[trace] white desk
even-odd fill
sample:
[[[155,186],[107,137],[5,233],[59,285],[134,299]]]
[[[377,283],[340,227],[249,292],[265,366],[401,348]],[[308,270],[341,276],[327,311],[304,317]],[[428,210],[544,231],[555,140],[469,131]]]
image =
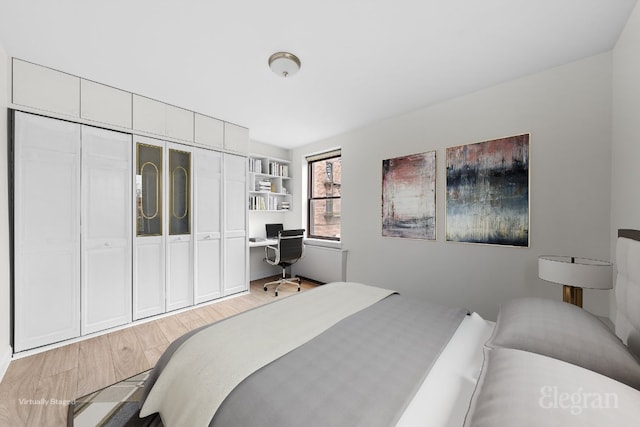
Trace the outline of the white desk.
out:
[[[281,275],[281,270],[279,267],[273,266],[264,261],[265,256],[264,247],[269,246],[278,246],[278,239],[266,239],[254,242],[249,241],[250,255],[250,280],[254,280],[275,275]]]
[[[249,241],[249,247],[252,248],[256,247],[273,246],[277,246],[278,244],[278,239],[263,239],[265,240],[255,241]]]

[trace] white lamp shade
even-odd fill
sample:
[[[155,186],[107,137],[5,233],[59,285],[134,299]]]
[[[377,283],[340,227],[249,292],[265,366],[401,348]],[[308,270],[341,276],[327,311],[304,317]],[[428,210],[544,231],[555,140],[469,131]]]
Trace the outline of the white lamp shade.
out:
[[[612,264],[608,262],[582,258],[563,256],[540,256],[538,264],[538,276],[543,280],[560,284],[589,289],[612,289]]]

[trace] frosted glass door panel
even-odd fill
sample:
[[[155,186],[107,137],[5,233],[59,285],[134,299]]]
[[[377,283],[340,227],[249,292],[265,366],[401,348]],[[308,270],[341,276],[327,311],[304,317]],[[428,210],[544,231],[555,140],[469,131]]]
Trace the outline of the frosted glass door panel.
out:
[[[221,153],[197,148],[194,152],[194,218],[196,243],[195,250],[196,262],[195,266],[196,272],[194,287],[195,304],[211,300],[221,296],[221,198],[222,187],[221,174]]]
[[[162,235],[163,201],[163,147],[141,143],[137,143],[137,163],[135,183],[136,187],[136,214],[137,236],[152,236]]]
[[[131,322],[131,298],[132,288],[131,265],[132,261],[131,248],[131,203],[132,199],[131,170],[131,135],[91,127],[82,126],[82,187],[83,207],[82,274],[82,335],[125,324]]]
[[[227,295],[248,289],[247,256],[248,247],[247,242],[246,202],[247,198],[246,172],[247,164],[246,158],[240,156],[225,154],[223,158],[224,182],[224,205],[225,209],[224,218],[224,267],[223,294]]]
[[[170,172],[169,179],[169,205],[170,209],[169,218],[169,235],[187,235],[191,233],[191,214],[190,203],[191,199],[190,195],[191,187],[191,153],[178,150],[169,149],[169,168]]]
[[[191,233],[191,214],[192,210],[191,201],[191,148],[171,144],[168,153],[168,170],[167,177],[168,201],[169,235],[167,239],[167,311],[173,310],[193,305],[193,273],[194,269],[193,256],[193,241]]]
[[[80,332],[80,125],[23,113],[15,112],[15,242],[14,351],[21,351],[79,336]]]

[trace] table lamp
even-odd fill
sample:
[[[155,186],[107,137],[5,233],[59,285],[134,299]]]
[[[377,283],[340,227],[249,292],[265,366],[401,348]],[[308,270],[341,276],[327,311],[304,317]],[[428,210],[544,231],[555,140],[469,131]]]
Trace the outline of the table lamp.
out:
[[[563,301],[582,307],[582,292],[583,288],[592,289],[612,289],[612,264],[608,262],[583,258],[564,256],[540,256],[538,264],[538,276],[543,280],[563,285]]]

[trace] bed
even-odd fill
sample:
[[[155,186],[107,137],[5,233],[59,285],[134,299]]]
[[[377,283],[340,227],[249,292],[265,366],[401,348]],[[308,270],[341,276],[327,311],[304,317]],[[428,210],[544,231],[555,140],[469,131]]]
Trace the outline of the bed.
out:
[[[169,426],[260,427],[279,426],[365,426],[369,427],[557,425],[561,426],[636,425],[640,417],[640,364],[638,360],[640,320],[640,233],[622,230],[617,245],[616,313],[615,333],[590,313],[563,302],[537,298],[519,298],[502,305],[496,324],[459,308],[450,308],[405,297],[390,290],[354,283],[331,283],[195,330],[175,341],[162,356],[148,379],[141,401],[140,417]]]

